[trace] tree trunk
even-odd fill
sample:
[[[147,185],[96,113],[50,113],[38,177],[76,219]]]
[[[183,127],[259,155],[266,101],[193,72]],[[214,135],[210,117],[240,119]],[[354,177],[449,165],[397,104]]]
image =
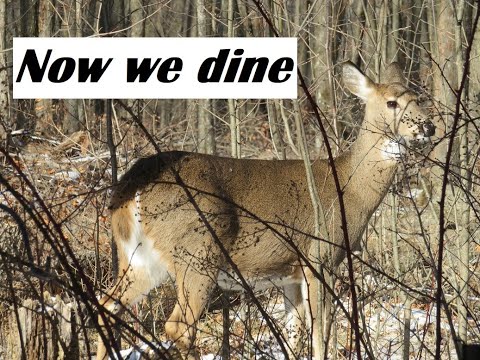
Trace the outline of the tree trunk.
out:
[[[361,42],[362,36],[361,32],[363,27],[362,24],[363,14],[363,10],[362,1],[349,0],[351,1],[345,12],[347,18],[346,33],[347,31],[346,46],[346,59],[350,60],[355,64],[359,65]]]
[[[306,31],[306,24],[305,19],[307,2],[303,1],[295,1],[295,9],[294,22],[297,28],[294,34],[290,34],[290,36],[296,36],[299,38],[298,43],[298,64],[301,71],[304,77],[310,77],[308,74],[309,66],[309,62],[307,61],[308,55],[308,31]],[[309,78],[309,83],[311,80]]]
[[[10,124],[9,97],[9,85],[7,68],[6,53],[4,52],[0,52],[0,146],[3,146],[6,139],[7,130],[9,130]],[[6,42],[6,19],[7,15],[6,10],[6,1],[0,1],[0,49],[7,49]]]
[[[62,36],[67,37],[73,37],[77,34],[75,21],[76,17],[76,0],[69,0],[60,4],[59,10],[62,15],[62,22],[60,31]],[[78,100],[74,99],[63,100],[64,105],[63,122],[62,126],[64,134],[71,134],[81,129],[81,124],[78,109]]]
[[[212,154],[216,153],[215,144],[215,137],[214,120],[210,112],[211,102],[207,99],[198,100],[198,151],[203,153]],[[207,28],[207,24],[205,4],[205,0],[196,0],[197,25],[198,31],[197,33],[198,37],[205,37],[208,35]]]
[[[240,130],[238,118],[237,103],[235,99],[228,99],[228,109],[230,121],[231,147],[231,156],[235,158],[241,158],[241,147]],[[227,9],[227,31],[228,37],[235,37],[234,28],[234,0],[228,0]]]
[[[325,109],[330,108],[332,101],[332,93],[329,80],[329,70],[331,62],[331,58],[330,33],[329,29],[330,23],[330,1],[327,0],[315,1],[315,6],[312,13],[312,21],[315,25],[312,29],[312,36],[310,40],[312,63],[312,74],[316,87],[315,98],[317,103],[320,108]]]
[[[364,7],[363,11],[365,15],[365,23],[364,40],[362,46],[362,53],[363,61],[366,65],[366,74],[376,81],[378,82],[380,73],[376,72],[377,69],[376,64],[378,56],[377,49],[377,38],[378,24],[376,15],[378,14],[377,2],[381,0],[370,0],[362,3]]]
[[[449,83],[454,89],[457,84],[457,79],[455,35],[454,33],[455,25],[455,16],[449,0],[440,0],[428,7],[428,20],[430,37],[430,42],[432,45],[432,55],[435,63],[432,68],[433,72],[433,94],[436,100],[440,102],[440,111],[450,113],[456,101],[455,94],[450,90]],[[436,138],[444,139],[452,119],[451,115],[436,117]],[[444,140],[434,149],[434,158],[441,162],[445,162],[446,149],[448,144],[448,140]]]
[[[387,62],[398,61],[398,43],[397,38],[401,37],[400,36],[400,15],[399,4],[400,0],[393,0],[391,4],[392,4],[391,17],[391,25],[390,34],[391,34],[388,38],[388,49],[387,58],[384,60]],[[386,2],[383,4],[387,4]]]
[[[130,37],[143,37],[145,32],[145,23],[143,13],[143,9],[142,5],[141,0],[130,0],[130,22],[131,26],[130,33]]]
[[[420,50],[419,77],[422,81],[422,85],[429,89],[433,88],[432,87],[431,64],[431,56],[429,35],[428,14],[429,11],[426,6],[424,8],[424,0],[416,0],[417,7],[423,8],[420,19],[420,45],[421,43]]]
[[[269,125],[273,148],[277,158],[281,160],[285,160],[286,158],[285,146],[282,135],[279,128],[278,123],[278,118],[276,108],[274,102],[278,100],[267,100],[267,108]]]
[[[50,126],[53,125],[52,100],[50,99],[45,99],[36,99],[35,102],[36,126],[36,130],[42,134],[47,133]],[[38,25],[38,29],[39,37],[51,37],[52,19],[52,5],[50,0],[39,0]]]
[[[470,136],[474,135],[469,133],[469,123],[466,118],[463,126],[459,129],[460,141],[460,174],[463,181],[463,194],[457,208],[458,213],[456,217],[460,220],[458,244],[458,259],[460,259],[458,269],[458,288],[456,289],[458,296],[457,302],[458,312],[458,333],[460,353],[463,354],[463,345],[467,343],[468,337],[467,329],[468,325],[467,317],[468,313],[468,300],[470,272],[469,268],[471,235],[470,202],[469,198],[472,185],[472,180],[470,168],[469,154],[473,150],[469,141]],[[464,24],[471,18],[467,16],[470,6],[466,10],[464,0],[459,0],[456,5],[456,22],[455,31],[457,78],[459,82],[462,77],[464,71],[463,66],[465,60],[464,56],[462,34],[464,30]],[[462,95],[462,101],[468,103],[468,88],[466,88]],[[465,33],[469,36],[468,24]],[[458,82],[456,89],[461,87]]]

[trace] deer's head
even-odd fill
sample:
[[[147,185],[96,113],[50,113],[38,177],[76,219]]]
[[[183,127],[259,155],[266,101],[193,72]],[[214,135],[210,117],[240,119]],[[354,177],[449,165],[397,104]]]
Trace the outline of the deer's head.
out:
[[[343,81],[347,89],[362,100],[366,106],[363,130],[382,135],[387,139],[398,144],[405,143],[413,145],[424,142],[435,133],[435,127],[429,119],[428,113],[419,105],[418,95],[406,86],[407,82],[398,64],[393,62],[386,70],[384,75],[385,83],[379,84],[374,82],[351,63],[347,62],[343,66]]]

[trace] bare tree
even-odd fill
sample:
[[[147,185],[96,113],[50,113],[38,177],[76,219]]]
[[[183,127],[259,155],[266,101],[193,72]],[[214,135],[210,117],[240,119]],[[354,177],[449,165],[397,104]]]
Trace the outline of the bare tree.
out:
[[[7,70],[6,52],[0,50],[0,142],[4,142],[6,137],[6,133],[9,129],[10,120],[9,97],[9,82]],[[0,5],[0,49],[6,49],[6,32],[7,28],[6,23],[7,18],[6,7],[6,2],[2,2]]]
[[[211,114],[211,101],[207,99],[198,101],[198,150],[203,153],[214,154],[216,150],[215,147],[215,135],[214,120]],[[208,36],[207,14],[206,3],[210,0],[196,0],[197,32],[197,37],[204,37]]]
[[[53,125],[53,112],[51,99],[36,99],[35,102],[36,124],[36,128],[40,133],[44,133],[49,128],[47,127]],[[53,19],[53,12],[54,8],[52,2],[49,0],[39,0],[38,26],[39,32],[38,30],[39,37],[50,37],[51,35]]]
[[[62,36],[69,37],[75,37],[79,31],[80,27],[76,25],[77,11],[77,0],[67,0],[67,1],[57,4],[57,10],[61,15],[61,21],[60,32]],[[62,130],[67,134],[73,133],[81,129],[81,125],[79,109],[79,101],[75,99],[67,99],[63,101],[64,107]]]

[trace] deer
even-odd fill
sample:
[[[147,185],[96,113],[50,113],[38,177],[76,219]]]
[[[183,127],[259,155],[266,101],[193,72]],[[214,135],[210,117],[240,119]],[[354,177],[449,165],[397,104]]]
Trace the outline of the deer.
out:
[[[316,240],[313,236],[315,219],[302,160],[272,160],[238,159],[188,152],[164,152],[138,160],[123,176],[113,191],[110,204],[113,235],[118,249],[119,265],[118,277],[113,287],[98,301],[110,316],[97,316],[100,329],[114,323],[113,317],[142,299],[153,288],[173,278],[178,300],[165,325],[165,332],[185,359],[199,359],[195,345],[197,324],[216,285],[229,289],[238,286],[238,275],[256,288],[283,286],[287,316],[286,335],[289,357],[295,358],[299,342],[298,330],[303,327],[308,301],[312,314],[316,314],[318,284],[311,268],[305,265],[305,259],[315,259]],[[341,66],[344,87],[365,104],[365,115],[356,139],[349,149],[333,160],[342,189],[351,248],[357,248],[369,220],[388,192],[400,162],[407,154],[406,147],[411,143],[426,142],[436,132],[427,111],[418,100],[418,95],[407,87],[407,82],[397,62],[388,65],[384,77],[388,82],[376,83],[349,61]],[[331,241],[339,246],[321,256],[336,267],[346,258],[337,191],[328,160],[319,159],[312,163],[312,170]],[[311,315],[307,326],[313,331],[313,356],[320,354],[318,319]],[[107,359],[107,346],[99,335],[96,360]],[[289,244],[284,238],[287,228],[292,240]]]

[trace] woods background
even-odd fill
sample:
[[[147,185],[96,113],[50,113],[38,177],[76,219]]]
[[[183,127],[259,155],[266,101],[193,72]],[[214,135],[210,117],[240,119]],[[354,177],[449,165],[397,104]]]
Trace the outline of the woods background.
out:
[[[467,358],[468,344],[480,343],[479,190],[480,31],[478,27],[478,1],[468,0],[262,0],[0,0],[0,313],[0,358],[45,359],[87,357],[95,352],[96,295],[111,284],[116,252],[112,252],[107,208],[109,189],[137,157],[155,153],[152,140],[163,150],[179,149],[243,158],[290,159],[327,157],[318,122],[322,122],[335,155],[347,149],[354,139],[363,115],[362,105],[345,93],[339,76],[340,64],[348,59],[361,67],[373,80],[381,82],[384,66],[396,60],[429,107],[438,131],[426,153],[403,166],[394,187],[372,219],[363,239],[363,251],[354,262],[364,353],[379,359]],[[298,66],[324,117],[317,120],[303,90],[297,100],[67,100],[58,99],[12,100],[12,37],[83,37],[90,36],[141,37],[267,37],[276,34],[298,38]],[[203,319],[198,340],[203,355],[221,354],[224,358],[280,358],[279,348],[255,307],[244,294],[219,294]],[[152,292],[144,302],[135,307],[119,330],[125,346],[139,342],[160,344],[164,338],[163,323],[175,301],[168,284]],[[344,313],[333,307],[334,321],[326,337],[325,357],[336,359],[353,357],[352,327]],[[266,310],[276,319],[281,311],[281,288],[257,294]],[[339,299],[348,309],[351,305],[347,276],[330,280]],[[309,357],[311,341],[306,336],[304,356]],[[170,357],[157,349],[154,358]],[[442,317],[436,317],[440,305]]]

